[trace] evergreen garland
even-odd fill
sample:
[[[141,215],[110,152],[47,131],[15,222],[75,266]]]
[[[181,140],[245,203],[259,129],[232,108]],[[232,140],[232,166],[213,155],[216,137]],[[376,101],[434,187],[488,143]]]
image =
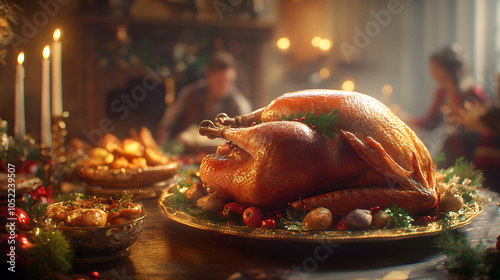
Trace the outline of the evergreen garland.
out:
[[[24,161],[28,160],[41,161],[42,159],[41,150],[40,146],[36,145],[34,139],[28,136],[21,139],[15,139],[7,134],[8,126],[7,121],[0,119],[0,161],[7,163],[11,163],[17,165]]]
[[[72,270],[72,266],[71,261],[74,254],[68,242],[60,231],[49,229],[47,230],[43,230],[38,234],[34,236],[34,242],[32,247],[26,252],[30,260],[29,268],[26,272],[28,279],[56,279],[55,274],[69,274]]]
[[[483,265],[484,249],[482,244],[480,243],[473,247],[467,240],[464,234],[447,229],[440,234],[434,241],[434,246],[438,248],[441,252],[447,256],[446,264],[448,269],[451,270],[456,271],[465,276],[470,278],[478,274]]]

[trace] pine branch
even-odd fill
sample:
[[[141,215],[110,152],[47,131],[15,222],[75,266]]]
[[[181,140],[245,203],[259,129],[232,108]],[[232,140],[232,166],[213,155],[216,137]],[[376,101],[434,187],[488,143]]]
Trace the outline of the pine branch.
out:
[[[64,236],[60,231],[42,230],[39,234],[35,236],[33,246],[28,251],[28,255],[30,259],[30,266],[27,275],[28,279],[55,279],[54,273],[64,274],[69,274],[72,269],[71,261],[73,257],[73,252],[68,241],[66,240]]]
[[[440,234],[434,241],[434,246],[440,250],[440,252],[447,256],[446,264],[448,269],[454,270],[467,277],[472,277],[478,274],[482,268],[483,264],[484,250],[483,246],[480,242],[477,246],[472,246],[467,240],[463,234],[447,229]]]

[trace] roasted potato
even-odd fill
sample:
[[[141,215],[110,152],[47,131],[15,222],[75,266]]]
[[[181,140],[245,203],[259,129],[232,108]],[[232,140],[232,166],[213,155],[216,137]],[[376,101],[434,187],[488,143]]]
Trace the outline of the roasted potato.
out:
[[[149,166],[154,166],[168,164],[170,160],[162,152],[153,138],[150,130],[142,126],[139,130],[133,129],[129,131],[130,137],[121,141],[114,135],[110,133],[106,133],[103,138],[96,147],[89,149],[88,154],[89,158],[82,161],[83,166],[91,167],[106,166],[112,169],[131,169],[146,168]]]

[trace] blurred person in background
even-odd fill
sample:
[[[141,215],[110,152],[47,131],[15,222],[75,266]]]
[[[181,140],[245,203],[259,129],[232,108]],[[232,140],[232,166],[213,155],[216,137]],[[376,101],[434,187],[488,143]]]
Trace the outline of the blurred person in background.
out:
[[[479,118],[484,114],[488,98],[484,91],[476,84],[465,63],[461,46],[457,44],[453,44],[436,52],[430,56],[430,68],[432,77],[436,83],[436,88],[433,100],[430,107],[424,117],[412,119],[412,124],[424,129],[431,130],[441,127],[446,130],[446,138],[443,144],[442,152],[444,152],[445,160],[442,167],[448,167],[454,163],[456,159],[461,157],[470,162],[473,158],[474,149],[479,144],[480,134],[478,130]]]
[[[500,113],[500,74],[497,74],[497,89],[496,87],[497,94],[496,98],[490,104],[486,113],[481,118],[481,122],[485,128],[482,133],[479,143],[474,152],[474,159],[473,161],[476,166],[476,168],[482,170],[485,180],[484,184],[495,191],[500,191]]]
[[[235,61],[234,57],[230,53],[223,51],[218,51],[214,53],[208,66],[206,77],[184,87],[180,90],[175,102],[167,107],[156,129],[156,139],[160,146],[173,139],[193,125],[198,126],[201,121],[206,120],[214,120],[217,114],[224,112],[231,116],[241,115],[251,112],[251,106],[247,99],[243,96],[235,84],[237,76]]]

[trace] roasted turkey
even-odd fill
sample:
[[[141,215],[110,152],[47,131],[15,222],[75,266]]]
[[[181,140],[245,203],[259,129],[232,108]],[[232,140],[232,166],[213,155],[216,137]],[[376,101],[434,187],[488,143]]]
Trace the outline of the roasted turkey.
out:
[[[216,152],[203,158],[200,168],[200,177],[205,186],[217,192],[223,197],[243,204],[275,209],[289,205],[295,208],[310,210],[322,206],[331,210],[333,214],[343,215],[357,208],[388,207],[393,203],[412,213],[422,212],[435,206],[437,202],[435,168],[428,150],[412,130],[383,104],[370,96],[360,93],[329,90],[308,90],[288,93],[276,98],[267,106],[247,115],[232,118],[222,115],[218,116],[214,125],[209,121],[200,123],[200,134],[212,137],[221,137],[229,141],[218,147]],[[338,121],[331,128],[335,134],[331,138],[299,120],[289,121],[282,120],[282,116],[300,113],[329,114],[333,109],[337,110]]]

